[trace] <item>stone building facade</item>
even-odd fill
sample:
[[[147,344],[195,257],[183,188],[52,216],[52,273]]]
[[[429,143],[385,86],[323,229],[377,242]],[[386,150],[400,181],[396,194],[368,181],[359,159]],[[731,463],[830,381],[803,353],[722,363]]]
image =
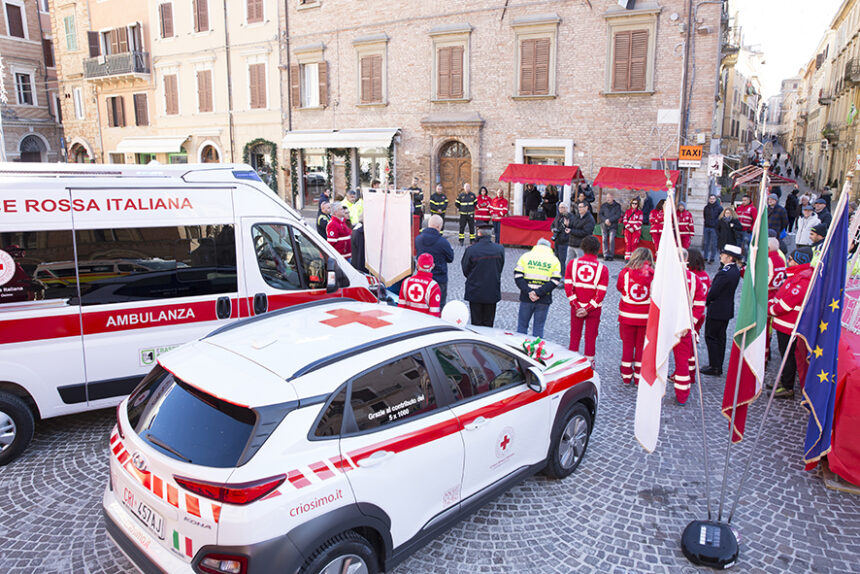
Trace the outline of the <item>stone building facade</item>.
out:
[[[465,182],[494,188],[509,162],[578,165],[590,181],[602,166],[651,167],[653,158],[677,158],[679,140],[709,149],[712,136],[722,9],[720,4],[700,5],[694,14],[687,14],[688,1],[672,0],[627,2],[627,9],[615,1],[564,2],[525,1],[510,5],[490,0],[443,3],[389,1],[371,11],[361,3],[344,0],[289,1],[283,18],[282,77],[285,94],[285,148],[295,150],[297,196],[309,203],[332,174],[338,195],[347,187],[366,187],[389,174],[399,188],[408,186],[413,176],[418,176],[425,193],[439,182],[452,199]],[[700,169],[689,169],[689,202],[704,203],[708,188],[705,161]],[[521,186],[515,185],[511,195],[515,211],[521,209]]]
[[[5,156],[8,161],[41,162],[63,161],[62,122],[58,112],[57,77],[54,61],[53,36],[51,30],[48,1],[0,0],[3,14],[0,18],[0,57],[2,61],[2,81],[6,94],[6,103],[0,102],[0,109]]]

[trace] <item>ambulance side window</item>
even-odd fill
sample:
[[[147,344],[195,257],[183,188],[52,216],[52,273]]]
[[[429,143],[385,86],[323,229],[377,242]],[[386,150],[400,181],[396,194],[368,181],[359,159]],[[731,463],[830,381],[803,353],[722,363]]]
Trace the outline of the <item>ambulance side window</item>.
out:
[[[299,290],[303,288],[296,255],[292,243],[289,230],[289,226],[281,224],[257,224],[252,227],[252,240],[259,268],[265,282],[271,287],[281,290]]]
[[[350,401],[353,416],[359,432],[372,430],[391,425],[433,411],[438,407],[431,383],[429,373],[420,354],[416,353],[389,362],[366,373],[353,380]]]
[[[225,294],[237,291],[236,252],[234,228],[228,224],[80,230],[75,233],[78,252],[78,274],[81,286],[81,305],[92,305],[157,300],[184,297]]]
[[[300,257],[300,263],[308,288],[313,289],[325,288],[326,284],[326,256],[315,243],[298,229],[293,228],[293,233],[295,241]]]
[[[69,304],[73,298],[77,298],[77,286],[75,274],[72,230],[54,230],[49,231],[7,232],[0,233],[0,304],[23,303],[30,301],[55,300],[58,305]]]

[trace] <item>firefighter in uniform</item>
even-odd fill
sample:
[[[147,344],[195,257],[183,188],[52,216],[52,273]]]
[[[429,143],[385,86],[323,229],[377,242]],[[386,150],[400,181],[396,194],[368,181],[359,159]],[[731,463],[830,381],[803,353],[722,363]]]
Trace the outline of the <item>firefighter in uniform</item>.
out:
[[[653,256],[648,248],[637,248],[631,255],[629,261],[619,274],[616,286],[621,295],[618,314],[619,319],[619,333],[622,343],[622,353],[620,369],[623,383],[628,384],[634,381],[638,384],[645,333],[650,304],[650,289],[653,278]]]
[[[496,196],[491,200],[490,209],[492,222],[494,230],[495,241],[500,244],[500,227],[502,219],[507,216],[508,210],[508,200],[503,195],[503,190],[499,187],[496,191]]]
[[[548,239],[540,238],[534,248],[520,257],[514,271],[515,282],[520,291],[520,308],[519,306],[517,333],[527,333],[529,323],[534,315],[532,335],[536,337],[543,337],[545,324],[554,289],[561,283],[561,273],[560,264],[552,249],[551,244]]]
[[[633,198],[621,221],[623,229],[625,242],[625,261],[629,261],[633,252],[637,249],[639,245],[643,220],[643,212],[641,211],[638,198]]]
[[[417,215],[419,219],[419,226],[423,225],[424,213],[424,197],[423,190],[418,186],[419,180],[417,176],[412,177],[412,183],[408,190],[411,193],[413,206],[413,215]]]
[[[461,247],[464,243],[465,236],[464,231],[468,224],[469,230],[470,244],[475,242],[476,237],[475,232],[475,211],[477,198],[471,190],[471,185],[468,183],[464,183],[463,190],[457,197],[455,203],[459,216],[459,228],[458,239]]]
[[[571,320],[569,349],[578,352],[583,326],[585,327],[585,356],[594,364],[596,343],[602,308],[602,302],[606,294],[609,281],[609,269],[597,260],[597,255],[600,250],[599,240],[591,235],[582,239],[581,247],[585,255],[567,263],[564,280],[565,290],[571,306]]]
[[[417,260],[417,272],[402,282],[399,297],[399,306],[416,311],[438,317],[441,317],[441,290],[438,284],[432,277],[434,262],[433,256],[428,253],[422,253]]]
[[[799,375],[801,389],[805,380],[807,364],[805,344],[797,345],[797,340],[792,344],[792,348],[788,348],[788,343],[800,313],[804,299],[814,272],[812,261],[813,256],[812,249],[807,246],[800,246],[790,256],[786,270],[786,277],[769,303],[768,311],[777,334],[779,349],[782,354],[789,353],[785,361],[785,366],[775,394],[776,398],[790,398],[794,396],[795,374]]]
[[[439,215],[442,219],[442,227],[440,231],[444,230],[444,222],[445,216],[448,206],[448,199],[443,190],[442,185],[437,185],[434,193],[429,196],[429,210],[432,215]]]
[[[317,217],[317,232],[323,237],[327,237],[327,228],[328,224],[331,220],[331,204],[326,201],[320,202],[320,211]]]

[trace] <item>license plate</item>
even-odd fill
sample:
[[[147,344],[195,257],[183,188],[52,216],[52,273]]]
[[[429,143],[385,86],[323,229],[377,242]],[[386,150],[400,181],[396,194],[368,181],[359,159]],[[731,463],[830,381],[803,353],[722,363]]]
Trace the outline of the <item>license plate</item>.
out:
[[[127,488],[124,488],[123,502],[132,512],[141,521],[162,540],[164,539],[164,521],[161,515],[144,502],[137,499],[132,491]]]

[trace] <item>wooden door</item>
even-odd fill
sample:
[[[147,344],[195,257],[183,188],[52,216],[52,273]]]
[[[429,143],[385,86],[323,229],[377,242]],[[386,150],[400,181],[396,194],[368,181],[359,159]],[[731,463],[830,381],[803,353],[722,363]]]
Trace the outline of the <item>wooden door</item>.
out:
[[[465,183],[471,183],[471,159],[468,149],[464,144],[455,141],[447,144],[441,149],[439,160],[440,182],[449,201],[448,213],[456,214],[455,200]]]

